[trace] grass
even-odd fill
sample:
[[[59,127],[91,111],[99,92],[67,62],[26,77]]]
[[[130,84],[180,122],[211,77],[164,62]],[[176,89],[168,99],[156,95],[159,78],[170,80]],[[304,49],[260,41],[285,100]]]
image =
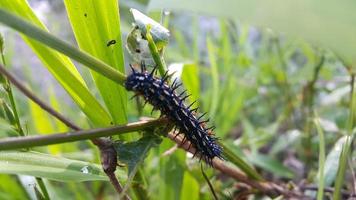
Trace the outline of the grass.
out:
[[[0,23],[20,33],[22,38],[29,47],[25,51],[32,51],[59,84],[51,89],[50,104],[81,127],[90,127],[77,136],[52,134],[69,130],[34,103],[29,101],[16,90],[8,90],[8,81],[3,85],[0,119],[1,138],[9,137],[13,131],[19,136],[35,135],[32,143],[25,137],[15,139],[18,148],[30,148],[25,151],[0,151],[0,180],[8,184],[0,184],[0,198],[26,198],[30,195],[45,199],[68,198],[84,199],[113,198],[118,197],[99,164],[100,156],[97,149],[82,139],[97,137],[103,133],[107,136],[115,134],[114,139],[120,166],[116,174],[125,191],[133,199],[212,199],[214,195],[220,199],[241,198],[247,195],[255,199],[265,195],[278,199],[270,187],[276,183],[283,189],[284,183],[293,182],[299,190],[295,195],[311,195],[318,199],[343,199],[353,184],[349,179],[353,166],[350,156],[354,153],[352,148],[356,109],[354,83],[355,71],[349,61],[350,52],[321,50],[303,41],[221,18],[204,18],[195,15],[176,13],[163,23],[171,32],[170,43],[158,41],[157,32],[151,33],[149,25],[144,36],[148,41],[133,55],[124,56],[125,34],[131,33],[130,26],[133,20],[128,8],[114,0],[102,1],[91,4],[89,0],[64,1],[64,7],[77,45],[70,44],[56,32],[49,31],[24,0],[2,0],[0,4]],[[215,133],[224,149],[225,163],[235,174],[230,174],[208,167],[203,167],[168,139],[154,134],[162,135],[159,122],[140,122],[132,128],[128,122],[137,122],[143,116],[158,117],[159,113],[150,114],[152,106],[141,107],[142,102],[128,100],[126,90],[122,86],[126,78],[125,64],[131,63],[132,57],[143,58],[148,55],[157,64],[161,76],[174,63],[181,67],[182,74],[176,73],[191,96],[188,101],[198,100],[199,112],[207,112],[216,128]],[[18,59],[22,64],[32,68],[28,71],[36,75],[31,63],[21,60],[21,54],[12,50],[13,43],[7,41],[8,32],[5,36],[5,49],[2,53],[2,62],[6,61],[7,70],[14,72],[12,60]],[[20,182],[22,175],[37,177],[38,186],[32,188],[32,192],[24,192],[25,184]],[[24,79],[23,83],[37,82],[40,77],[34,75],[32,80]],[[34,93],[44,96],[40,88],[31,87]],[[150,0],[150,8],[159,7],[159,3]],[[162,13],[151,11],[150,16],[163,17]],[[67,92],[64,99],[57,88],[61,87]],[[4,140],[2,147],[13,148],[11,143]],[[107,129],[95,129],[113,125],[124,125]],[[217,5],[216,10],[206,9],[216,14],[221,6]],[[204,23],[214,24],[209,29],[203,27]],[[199,11],[194,3],[188,8]],[[59,142],[80,141],[63,145]],[[184,1],[179,5],[175,5],[177,9],[185,5]],[[67,104],[65,97],[75,104]],[[250,188],[239,182],[249,183]],[[243,174],[235,173],[238,168]],[[339,38],[342,44],[346,38]],[[305,180],[303,184],[298,184],[300,180]],[[129,134],[121,135],[128,130]]]

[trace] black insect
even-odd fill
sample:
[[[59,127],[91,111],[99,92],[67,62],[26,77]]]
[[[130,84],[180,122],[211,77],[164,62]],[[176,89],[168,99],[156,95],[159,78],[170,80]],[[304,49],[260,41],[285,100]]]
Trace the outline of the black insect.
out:
[[[176,91],[181,85],[175,80],[170,86],[166,80],[170,77],[166,74],[161,78],[154,77],[155,69],[150,73],[145,70],[138,72],[131,67],[132,71],[132,74],[128,76],[125,84],[125,88],[136,93],[136,95],[142,95],[146,102],[150,103],[155,109],[160,110],[162,115],[166,116],[175,126],[174,130],[179,130],[177,135],[184,134],[183,144],[187,139],[192,144],[193,144],[197,151],[201,156],[208,164],[212,165],[212,159],[215,157],[222,159],[222,149],[216,142],[217,138],[212,135],[212,131],[215,127],[205,128],[205,124],[210,120],[201,120],[206,113],[196,118],[197,108],[192,109],[194,102],[187,107],[184,102],[188,97],[190,95],[185,95],[185,91],[177,95]]]
[[[116,40],[109,40],[111,41],[107,42],[107,47],[111,46],[112,45],[116,44]]]

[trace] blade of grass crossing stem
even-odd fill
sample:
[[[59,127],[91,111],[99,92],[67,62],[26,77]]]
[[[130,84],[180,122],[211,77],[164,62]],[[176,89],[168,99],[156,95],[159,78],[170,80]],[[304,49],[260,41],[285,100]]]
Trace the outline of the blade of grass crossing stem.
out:
[[[340,163],[339,166],[335,182],[335,185],[333,197],[334,200],[340,200],[341,198],[341,193],[342,187],[345,182],[345,174],[349,156],[350,155],[351,147],[352,142],[353,138],[352,136],[346,136],[346,140],[344,144],[343,145],[339,162]]]
[[[64,0],[71,25],[80,48],[111,66],[116,70],[124,73],[124,62],[121,38],[118,1],[112,0],[101,1],[83,0],[78,0],[74,1],[68,0]],[[126,107],[127,99],[126,90],[95,71],[91,71],[96,84],[113,119],[116,124],[121,124],[126,122]]]
[[[53,50],[25,36],[25,35],[29,34],[37,35],[37,33],[42,32],[45,34],[49,35],[44,26],[35,15],[27,3],[22,0],[2,0],[0,3],[0,7],[8,10],[21,16],[39,27],[36,27],[18,18],[2,9],[0,9],[0,21],[9,25],[13,25],[17,28],[24,28],[29,32],[22,36],[26,42],[33,50],[47,68],[70,95],[77,104],[82,110],[91,120],[94,124],[102,126],[109,125],[111,121],[110,117],[103,107],[98,102],[95,98],[89,91],[79,73],[73,64],[68,58]],[[52,42],[40,36],[37,40],[42,40],[47,42],[47,44]],[[30,26],[32,29],[26,29]]]
[[[346,135],[342,137],[338,139],[339,140],[335,142],[333,147],[329,152],[326,158],[324,166],[324,178],[325,186],[332,186],[336,178],[337,171],[339,167],[340,163],[339,162],[341,156],[342,148],[346,142],[347,137]]]
[[[316,118],[314,119],[314,123],[317,129],[317,130],[319,137],[319,161],[318,180],[318,189],[317,200],[323,200],[324,184],[325,184],[324,179],[324,174],[325,156],[325,142],[324,133],[320,125],[319,119],[317,115],[318,114],[315,114]]]
[[[223,148],[223,156],[229,161],[239,168],[251,178],[255,179],[256,180],[263,180],[263,179],[259,173],[254,170],[251,166],[238,156],[233,153],[229,148],[220,142],[219,141],[219,145]]]
[[[355,102],[353,102],[354,100],[355,94],[356,92],[354,87],[355,85],[355,75],[351,73],[350,90],[350,99],[349,114],[349,118],[347,123],[347,127],[348,135],[342,149],[339,163],[340,163],[338,170],[336,179],[335,184],[335,188],[334,192],[333,199],[337,200],[341,198],[341,190],[344,182],[346,169],[352,146],[353,136],[354,138],[353,132],[354,122],[353,118],[356,111]]]
[[[218,99],[219,89],[219,76],[218,72],[216,56],[215,51],[215,47],[210,37],[207,37],[207,43],[208,55],[211,69],[212,85],[212,98],[210,107],[210,111],[209,117],[213,119],[216,113],[216,112],[218,105],[219,97]]]

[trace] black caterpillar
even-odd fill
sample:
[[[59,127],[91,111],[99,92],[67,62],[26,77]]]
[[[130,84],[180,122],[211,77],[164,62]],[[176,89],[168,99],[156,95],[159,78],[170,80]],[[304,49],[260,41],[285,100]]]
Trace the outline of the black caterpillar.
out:
[[[143,67],[142,72],[138,72],[133,68],[131,66],[132,74],[128,76],[125,84],[125,88],[136,93],[136,95],[142,95],[146,102],[150,103],[154,108],[160,110],[162,115],[166,116],[175,126],[174,130],[179,130],[177,136],[180,134],[184,134],[183,144],[187,139],[192,144],[193,144],[197,151],[201,156],[208,164],[212,165],[213,158],[216,157],[223,159],[222,154],[222,149],[216,142],[217,138],[211,135],[214,127],[209,128],[205,128],[205,123],[210,120],[201,121],[202,118],[206,113],[198,117],[194,116],[198,108],[190,109],[194,102],[187,107],[184,103],[185,99],[190,95],[185,95],[186,90],[179,95],[176,94],[176,89],[182,86],[174,81],[172,85],[168,85],[167,80],[170,76],[166,73],[161,79],[154,77],[155,68],[150,74]]]

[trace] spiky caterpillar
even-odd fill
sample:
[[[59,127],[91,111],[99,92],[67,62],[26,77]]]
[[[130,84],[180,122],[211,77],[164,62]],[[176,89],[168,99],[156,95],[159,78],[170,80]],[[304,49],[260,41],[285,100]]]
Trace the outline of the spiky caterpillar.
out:
[[[177,135],[184,134],[183,143],[186,139],[192,143],[198,152],[201,156],[201,158],[211,165],[214,157],[222,158],[222,149],[216,142],[217,139],[212,135],[212,128],[205,128],[205,123],[209,120],[201,121],[204,114],[199,117],[194,116],[198,108],[190,109],[194,102],[187,107],[184,103],[185,99],[190,95],[184,95],[185,91],[179,95],[177,95],[176,90],[181,84],[177,84],[175,80],[171,86],[166,82],[169,76],[166,74],[161,78],[154,77],[154,70],[150,73],[144,70],[141,72],[137,72],[132,67],[132,74],[128,76],[125,85],[126,89],[144,97],[145,101],[151,104],[155,109],[160,110],[162,115],[166,116],[175,126],[175,130],[179,130]]]

